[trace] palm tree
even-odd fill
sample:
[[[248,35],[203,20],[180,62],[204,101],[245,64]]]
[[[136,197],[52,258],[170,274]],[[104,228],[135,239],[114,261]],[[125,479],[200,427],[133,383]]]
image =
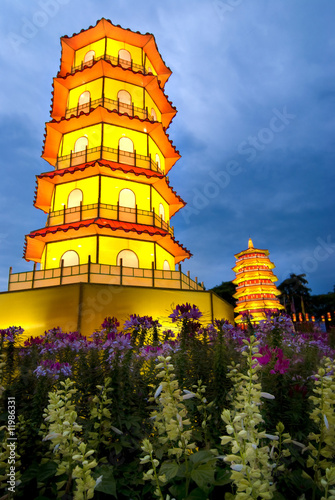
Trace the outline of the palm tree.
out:
[[[290,313],[303,312],[301,313],[305,314],[305,305],[309,305],[310,301],[310,293],[311,289],[306,286],[309,283],[306,279],[306,274],[302,274],[298,275],[291,273],[289,278],[283,281],[277,288],[282,292],[280,299],[281,303],[287,308],[289,307]]]

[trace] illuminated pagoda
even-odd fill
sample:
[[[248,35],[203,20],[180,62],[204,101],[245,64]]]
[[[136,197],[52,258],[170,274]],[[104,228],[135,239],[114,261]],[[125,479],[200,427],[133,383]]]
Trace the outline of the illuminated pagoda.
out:
[[[243,314],[252,315],[252,323],[257,323],[262,320],[266,319],[266,314],[277,312],[285,308],[280,303],[277,297],[281,293],[276,287],[274,283],[277,279],[272,270],[276,266],[268,259],[269,251],[267,250],[255,249],[250,237],[248,244],[248,249],[241,252],[235,255],[236,260],[236,264],[233,270],[237,277],[232,281],[237,287],[234,297],[238,299],[237,304],[234,310],[238,315],[235,319],[235,323],[239,324],[244,322]]]
[[[192,254],[175,239],[170,218],[186,204],[172,188],[167,175],[180,156],[166,132],[177,111],[163,91],[171,72],[161,57],[152,34],[142,34],[113,25],[109,20],[101,19],[95,26],[69,37],[61,37],[62,52],[60,69],[54,81],[50,120],[47,124],[42,157],[53,169],[38,175],[34,206],[47,214],[46,226],[31,232],[26,236],[24,258],[35,263],[33,270],[23,273],[9,273],[8,292],[19,293],[24,305],[20,310],[12,297],[0,294],[0,307],[8,312],[0,323],[17,321],[17,311],[21,310],[22,322],[34,330],[60,324],[65,329],[73,328],[92,332],[104,315],[148,314],[167,317],[173,304],[192,302],[214,314],[215,302],[220,311],[216,316],[234,320],[227,304],[205,291],[203,284],[182,273],[180,264]],[[24,291],[35,293],[23,295]]]

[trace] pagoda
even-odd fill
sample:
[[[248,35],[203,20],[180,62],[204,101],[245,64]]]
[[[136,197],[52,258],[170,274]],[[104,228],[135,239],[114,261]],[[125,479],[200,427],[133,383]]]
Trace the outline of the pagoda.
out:
[[[4,313],[0,319],[0,328],[19,323],[33,335],[59,324],[65,331],[77,329],[87,335],[100,325],[106,315],[115,315],[121,320],[134,313],[168,319],[173,304],[194,303],[208,315],[203,317],[207,322],[216,317],[224,317],[233,322],[232,308],[212,292],[207,292],[202,284],[182,272],[180,263],[191,256],[190,251],[175,239],[171,218],[186,204],[170,185],[168,174],[180,156],[166,131],[177,111],[165,94],[164,87],[171,73],[158,51],[154,36],[124,29],[103,18],[96,25],[71,36],[61,37],[62,52],[59,72],[53,82],[51,120],[47,123],[42,157],[48,164],[49,170],[38,175],[34,206],[47,214],[46,226],[30,232],[25,238],[24,259],[34,262],[32,271],[17,273],[9,271],[8,292],[0,293],[0,306]]]
[[[185,204],[169,185],[167,174],[180,156],[167,135],[166,129],[177,112],[164,93],[164,86],[171,73],[161,58],[152,35],[135,33],[113,25],[103,18],[96,26],[71,37],[62,37],[62,55],[59,73],[55,79],[50,121],[46,125],[46,134],[42,156],[55,170],[38,175],[35,206],[48,214],[46,227],[32,232],[26,236],[25,259],[39,263],[42,270],[92,263],[143,269],[174,270],[176,265],[191,255],[189,251],[176,241],[170,219]]]
[[[238,315],[235,319],[236,324],[243,324],[245,320],[244,315],[251,316],[251,320],[254,324],[266,319],[267,314],[272,313],[276,313],[284,309],[277,297],[281,293],[276,287],[274,283],[277,279],[272,270],[275,266],[268,258],[269,250],[255,249],[251,237],[248,242],[248,249],[241,252],[235,255],[236,260],[236,264],[233,270],[237,277],[232,281],[237,287],[234,296],[238,301],[234,310]]]

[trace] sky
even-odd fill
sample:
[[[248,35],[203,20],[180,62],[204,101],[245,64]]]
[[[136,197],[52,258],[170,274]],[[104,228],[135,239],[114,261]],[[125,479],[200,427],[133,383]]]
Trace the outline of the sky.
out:
[[[335,285],[335,140],[335,2],[331,0],[208,0],[142,0],[3,0],[0,21],[0,60],[1,68],[0,101],[1,180],[0,185],[0,291],[6,290],[9,266],[16,272],[32,269],[32,264],[23,260],[24,235],[45,226],[47,215],[33,207],[35,175],[54,169],[41,157],[45,122],[49,121],[52,81],[59,69],[61,36],[77,33],[104,17],[121,26],[136,31],[153,33],[163,59],[173,72],[164,91],[179,111],[167,131],[182,156],[169,174],[170,183],[188,205],[171,219],[177,239],[192,252],[193,257],[182,264],[183,272],[188,270],[209,288],[234,278],[235,254],[247,248],[248,238],[252,238],[255,248],[268,249],[280,284],[291,273],[306,275],[313,294],[330,293]]]

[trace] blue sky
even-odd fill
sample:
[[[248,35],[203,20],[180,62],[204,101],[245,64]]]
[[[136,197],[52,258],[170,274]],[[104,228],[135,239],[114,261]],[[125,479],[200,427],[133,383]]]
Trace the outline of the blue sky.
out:
[[[162,57],[173,72],[164,90],[179,111],[167,132],[182,156],[169,175],[171,184],[189,205],[172,219],[177,239],[192,251],[193,257],[183,264],[183,271],[189,270],[209,288],[233,278],[234,255],[247,247],[248,237],[252,237],[255,247],[269,249],[279,283],[293,273],[305,273],[314,294],[331,292],[335,283],[335,176],[335,88],[335,3],[331,0],[281,1],[257,0],[168,0],[164,2],[127,0],[3,0],[0,24],[1,85],[0,89],[1,165],[0,204],[0,290],[6,290],[9,265],[16,273],[33,267],[22,259],[24,235],[45,225],[46,216],[32,206],[36,174],[53,169],[40,158],[45,124],[49,119],[52,80],[59,68],[61,36],[79,32],[104,17],[125,28],[154,34]]]

